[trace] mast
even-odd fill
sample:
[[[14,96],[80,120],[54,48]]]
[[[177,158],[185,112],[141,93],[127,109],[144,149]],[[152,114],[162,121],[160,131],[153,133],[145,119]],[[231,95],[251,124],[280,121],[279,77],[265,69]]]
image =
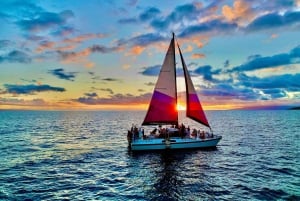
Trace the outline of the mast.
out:
[[[175,93],[176,91],[175,98],[176,107],[177,117],[177,126],[178,124],[178,112],[177,107],[178,101],[177,86],[177,79],[176,66],[176,62],[175,49],[175,45],[176,47],[175,42],[175,34],[176,33],[172,32],[172,38],[174,50],[174,57],[173,55],[174,64],[175,84],[174,82],[175,86]]]

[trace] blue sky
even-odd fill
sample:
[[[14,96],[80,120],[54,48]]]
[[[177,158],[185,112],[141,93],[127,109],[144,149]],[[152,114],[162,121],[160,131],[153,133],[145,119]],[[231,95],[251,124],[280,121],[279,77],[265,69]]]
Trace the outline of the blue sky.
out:
[[[300,104],[300,0],[294,0],[245,0],[229,1],[223,0],[183,1],[150,1],[128,0],[103,1],[97,0],[81,1],[77,0],[55,1],[21,1],[5,0],[0,2],[0,109],[146,109],[173,31],[176,35],[176,39],[180,45],[200,99],[206,109],[226,109],[277,106],[296,106]],[[178,89],[184,89],[179,81]],[[181,64],[177,59],[179,69]]]

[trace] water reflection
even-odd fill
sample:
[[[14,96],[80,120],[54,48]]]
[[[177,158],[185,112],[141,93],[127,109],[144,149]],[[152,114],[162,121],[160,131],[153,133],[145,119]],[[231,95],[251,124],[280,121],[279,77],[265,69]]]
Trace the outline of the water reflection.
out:
[[[160,157],[161,171],[157,172],[157,174],[153,176],[156,178],[156,182],[154,183],[153,187],[149,193],[149,195],[154,196],[151,200],[179,200],[182,194],[181,189],[183,182],[180,178],[181,176],[180,172],[180,168],[182,165],[181,163],[183,162],[185,158],[185,154],[180,154],[176,155],[176,153],[168,151],[169,152],[165,152],[161,153]]]
[[[169,151],[164,151],[152,153],[130,153],[131,158],[133,163],[137,164],[136,168],[137,174],[142,177],[137,179],[142,179],[144,193],[147,200],[183,200],[184,198],[185,185],[184,180],[184,172],[186,168],[186,164],[185,163],[192,155],[197,154],[198,151],[194,150],[181,152],[167,150]]]

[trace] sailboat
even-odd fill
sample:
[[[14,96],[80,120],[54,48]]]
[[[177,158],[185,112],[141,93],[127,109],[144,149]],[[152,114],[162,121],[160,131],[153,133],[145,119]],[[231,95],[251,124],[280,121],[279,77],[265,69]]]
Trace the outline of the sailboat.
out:
[[[127,136],[129,147],[132,151],[161,150],[170,149],[190,149],[216,147],[216,146],[223,136],[218,136],[214,134],[203,110],[195,89],[178,43],[177,44],[184,74],[186,93],[186,116],[191,119],[203,125],[209,129],[209,132],[206,132],[186,127],[182,124],[179,126],[177,104],[177,87],[176,78],[175,37],[174,32],[168,49],[157,81],[155,87],[149,107],[143,122],[142,126],[154,125],[159,127],[151,131],[149,135],[145,134],[145,130],[144,127],[138,127],[133,125]],[[163,126],[169,126],[164,129]]]

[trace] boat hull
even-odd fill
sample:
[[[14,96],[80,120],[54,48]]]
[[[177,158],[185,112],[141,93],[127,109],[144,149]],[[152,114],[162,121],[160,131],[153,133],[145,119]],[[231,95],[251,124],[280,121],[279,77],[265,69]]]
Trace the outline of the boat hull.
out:
[[[152,150],[179,149],[192,149],[207,148],[214,147],[218,144],[222,137],[220,136],[216,136],[212,138],[203,139],[187,138],[171,138],[167,140],[161,138],[147,139],[137,139],[133,141],[130,143],[130,147],[132,151],[145,151]]]

